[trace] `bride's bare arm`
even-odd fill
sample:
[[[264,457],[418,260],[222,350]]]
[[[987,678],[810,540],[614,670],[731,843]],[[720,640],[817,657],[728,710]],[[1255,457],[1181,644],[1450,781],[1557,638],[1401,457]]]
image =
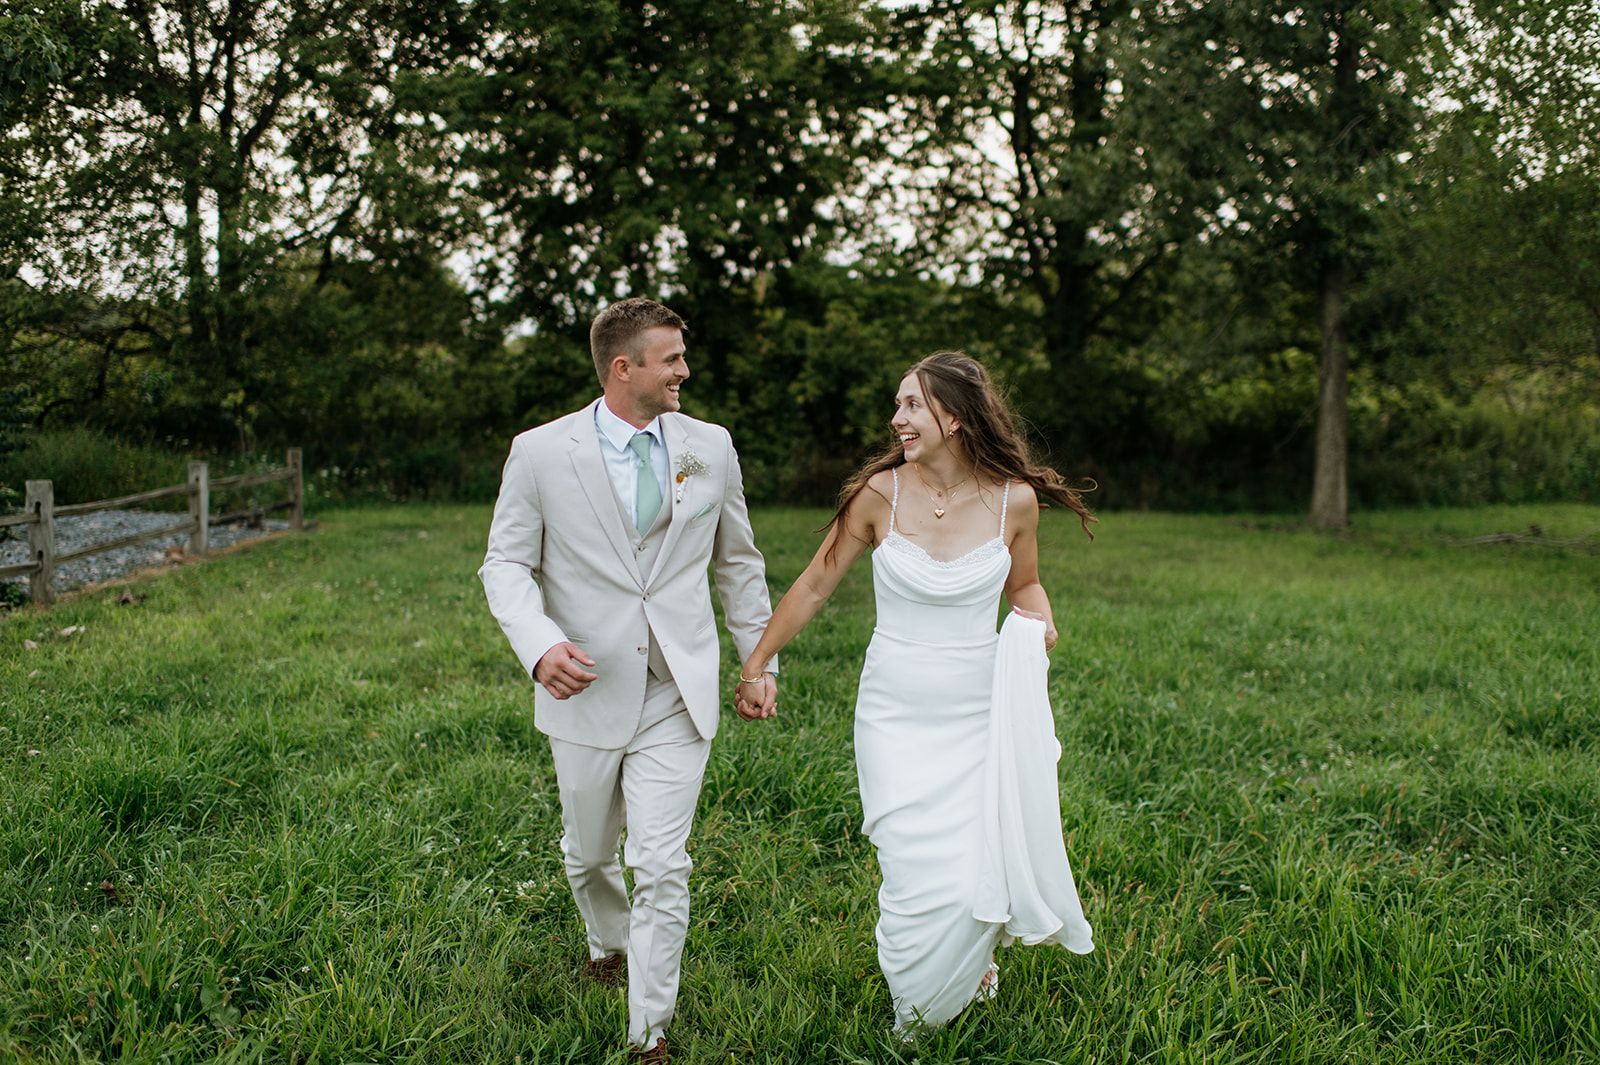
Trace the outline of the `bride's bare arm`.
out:
[[[830,531],[811,562],[782,598],[758,644],[744,663],[742,677],[758,677],[772,657],[777,654],[799,633],[831,596],[851,566],[879,539],[878,529],[886,529],[890,510],[889,502],[878,489],[875,477]]]
[[[1039,579],[1037,534],[1039,523],[1039,510],[1036,493],[1026,484],[1013,485],[1009,513],[1016,518],[1008,544],[1012,563],[1005,589],[1006,598],[1012,608],[1044,621],[1046,627],[1045,640],[1047,650],[1053,649],[1058,637],[1048,596]]]

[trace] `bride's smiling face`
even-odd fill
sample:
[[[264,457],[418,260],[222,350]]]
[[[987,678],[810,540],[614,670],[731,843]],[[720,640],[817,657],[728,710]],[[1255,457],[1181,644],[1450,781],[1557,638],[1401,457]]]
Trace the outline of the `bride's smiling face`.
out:
[[[917,461],[949,446],[947,434],[955,429],[956,425],[936,402],[925,396],[918,376],[913,373],[902,379],[896,398],[896,409],[890,424],[901,441],[907,461]]]

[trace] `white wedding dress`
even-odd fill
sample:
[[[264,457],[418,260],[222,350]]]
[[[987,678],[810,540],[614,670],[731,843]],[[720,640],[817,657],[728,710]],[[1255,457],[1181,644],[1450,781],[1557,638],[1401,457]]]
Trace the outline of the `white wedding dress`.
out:
[[[1011,615],[1022,627],[1007,626],[1006,666],[997,677],[996,615],[1011,561],[1004,539],[1006,487],[997,537],[954,561],[938,561],[896,531],[897,469],[889,532],[872,556],[877,617],[859,685],[854,734],[865,833],[875,845],[882,875],[876,936],[880,963],[894,1001],[896,1030],[904,1034],[950,1020],[978,995],[997,941],[1056,942],[1079,954],[1093,949],[1062,841],[1055,773],[1059,753],[1044,691],[1043,624]],[[1004,704],[990,713],[997,688]]]

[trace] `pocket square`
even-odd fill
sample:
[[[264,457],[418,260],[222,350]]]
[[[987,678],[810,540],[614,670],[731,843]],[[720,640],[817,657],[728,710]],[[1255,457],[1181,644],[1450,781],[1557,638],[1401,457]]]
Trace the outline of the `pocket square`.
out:
[[[703,506],[693,517],[690,521],[697,520],[712,511],[717,505],[716,501],[712,501]]]

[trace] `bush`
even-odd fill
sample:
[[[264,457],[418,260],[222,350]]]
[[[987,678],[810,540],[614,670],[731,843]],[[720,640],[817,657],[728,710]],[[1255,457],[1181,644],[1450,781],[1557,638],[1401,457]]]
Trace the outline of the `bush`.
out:
[[[123,444],[93,429],[82,428],[24,434],[25,448],[0,456],[0,483],[21,493],[27,480],[51,480],[57,505],[75,504],[136,493],[187,481],[187,458],[171,451]],[[184,509],[181,498],[164,509]]]
[[[1387,417],[1352,415],[1352,502],[1364,507],[1430,505],[1458,506],[1549,501],[1592,502],[1600,498],[1600,414],[1593,410],[1539,406],[1515,411],[1497,399],[1482,397],[1463,405],[1440,402]]]
[[[0,455],[0,487],[15,492],[14,500],[20,501],[27,480],[52,480],[54,499],[57,506],[104,500],[186,483],[189,461],[201,458],[209,463],[212,481],[236,474],[281,468],[286,460],[281,456],[223,456],[207,453],[189,453],[150,446],[126,444],[93,429],[79,428],[23,434],[24,448]],[[230,511],[273,502],[285,496],[285,487],[278,482],[237,491],[212,490],[211,511]],[[188,507],[184,495],[153,501],[144,508],[161,511],[183,511]]]

